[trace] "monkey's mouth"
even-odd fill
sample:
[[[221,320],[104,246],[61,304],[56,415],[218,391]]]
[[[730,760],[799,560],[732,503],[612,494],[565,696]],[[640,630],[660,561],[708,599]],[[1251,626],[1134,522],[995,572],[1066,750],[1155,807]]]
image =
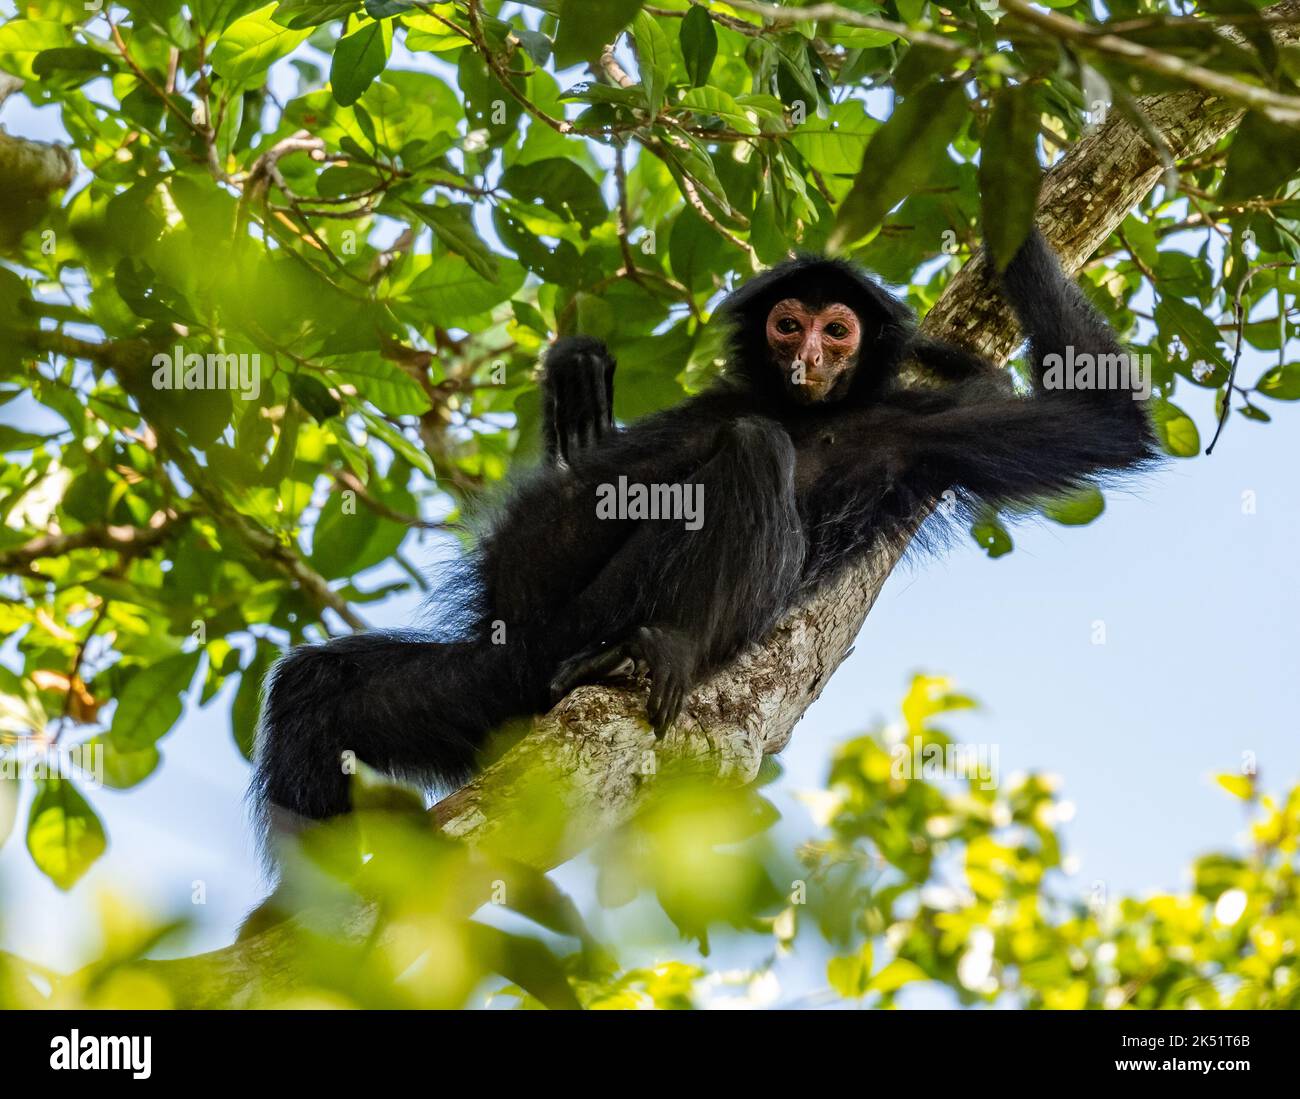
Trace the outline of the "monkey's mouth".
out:
[[[787,373],[788,389],[792,398],[796,403],[807,405],[822,403],[839,399],[847,391],[850,371],[841,365],[815,369],[806,367],[801,370],[797,362]]]

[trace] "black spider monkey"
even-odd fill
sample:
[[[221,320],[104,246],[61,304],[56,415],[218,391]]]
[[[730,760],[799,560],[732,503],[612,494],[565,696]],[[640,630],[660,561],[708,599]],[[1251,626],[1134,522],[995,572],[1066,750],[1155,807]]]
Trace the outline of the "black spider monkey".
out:
[[[473,771],[488,734],[508,719],[544,712],[572,688],[636,663],[650,673],[649,716],[658,734],[673,724],[693,686],[766,634],[792,605],[883,540],[907,538],[920,511],[954,495],[966,515],[982,507],[1023,503],[1143,464],[1156,454],[1148,416],[1129,388],[1049,389],[1044,379],[1046,355],[1121,354],[1115,334],[1065,275],[1041,236],[1034,230],[1000,278],[1028,340],[1034,392],[1018,398],[1004,375],[971,353],[918,336],[911,311],[846,262],[814,257],[792,259],[755,278],[725,299],[720,311],[732,327],[727,372],[711,389],[621,430],[612,419],[614,361],[600,341],[580,336],[559,341],[545,358],[544,427],[547,461],[516,485],[449,591],[467,610],[460,628],[440,633],[372,632],[293,649],[274,668],[266,687],[253,790],[264,828],[330,817],[349,810],[349,780],[339,759],[348,749],[373,769],[426,784],[463,782]],[[703,492],[704,522],[692,531],[678,518],[606,518],[597,514],[597,493],[622,477],[638,485],[679,485]],[[900,369],[910,358],[947,382],[927,389],[899,385]]]

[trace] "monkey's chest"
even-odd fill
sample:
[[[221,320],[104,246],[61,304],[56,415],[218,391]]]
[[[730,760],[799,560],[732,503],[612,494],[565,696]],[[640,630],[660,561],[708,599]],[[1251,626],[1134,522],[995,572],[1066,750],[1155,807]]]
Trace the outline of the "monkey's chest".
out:
[[[802,496],[809,492],[831,469],[839,453],[837,446],[837,432],[831,429],[822,429],[804,434],[796,440],[795,487],[796,494]]]

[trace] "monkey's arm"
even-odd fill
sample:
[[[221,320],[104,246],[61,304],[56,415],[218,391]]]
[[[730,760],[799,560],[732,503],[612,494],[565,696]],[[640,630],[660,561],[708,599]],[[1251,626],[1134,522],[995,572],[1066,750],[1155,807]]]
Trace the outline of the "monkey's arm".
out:
[[[612,417],[614,360],[601,340],[580,336],[563,338],[550,349],[545,360],[543,384],[543,436],[548,462],[570,464],[580,451],[596,445],[615,429]]]
[[[1126,367],[1108,388],[1103,369],[1093,372],[1100,389],[1068,389],[1050,385],[1048,370],[1057,355],[1062,365],[1083,356],[1124,356],[1114,332],[1066,276],[1038,231],[1034,229],[1003,275],[1003,287],[1027,337],[1034,392],[1032,398],[973,401],[945,411],[913,417],[898,426],[898,441],[913,489],[935,494],[952,487],[995,504],[1023,501],[1041,494],[1069,490],[1097,474],[1133,467],[1155,457],[1155,439],[1142,401],[1135,399],[1137,378]]]

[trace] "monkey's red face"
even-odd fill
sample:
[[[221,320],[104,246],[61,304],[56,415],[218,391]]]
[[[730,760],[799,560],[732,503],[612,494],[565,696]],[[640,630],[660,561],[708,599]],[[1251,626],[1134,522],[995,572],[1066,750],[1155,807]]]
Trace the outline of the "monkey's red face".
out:
[[[861,342],[861,323],[853,309],[841,303],[833,303],[815,311],[795,298],[779,301],[769,313],[766,329],[768,344],[772,352],[774,364],[785,376],[792,396],[798,403],[811,404],[838,398],[844,395],[857,364]]]

